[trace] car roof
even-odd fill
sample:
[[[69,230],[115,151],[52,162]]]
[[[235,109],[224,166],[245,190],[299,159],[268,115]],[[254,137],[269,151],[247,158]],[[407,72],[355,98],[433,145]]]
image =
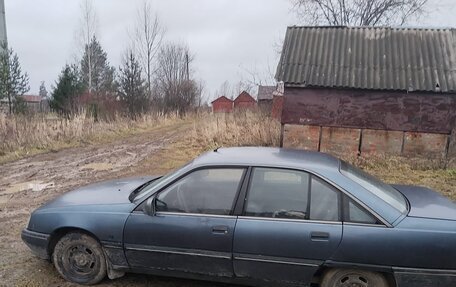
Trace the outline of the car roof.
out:
[[[376,195],[366,190],[349,178],[343,175],[340,171],[341,160],[331,155],[319,152],[279,148],[257,147],[237,147],[233,148],[220,148],[197,157],[188,168],[191,169],[210,166],[236,166],[273,167],[294,169],[306,171],[316,174],[345,192],[358,200],[375,212],[388,222],[388,224],[393,224],[402,214],[384,201],[379,199]]]
[[[202,155],[194,160],[193,164],[198,166],[213,165],[226,165],[265,166],[280,167],[315,170],[316,169],[334,169],[338,170],[340,165],[340,159],[325,153],[291,149],[263,147],[235,147],[233,148],[220,148]]]

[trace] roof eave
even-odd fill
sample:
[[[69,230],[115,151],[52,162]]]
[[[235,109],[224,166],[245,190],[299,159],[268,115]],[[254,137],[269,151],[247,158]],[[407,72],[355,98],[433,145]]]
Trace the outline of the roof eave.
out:
[[[432,90],[416,90],[394,89],[389,89],[385,88],[385,89],[378,88],[374,89],[366,88],[361,88],[346,86],[329,86],[309,85],[297,83],[285,83],[285,88],[291,88],[314,89],[323,89],[346,90],[368,91],[391,92],[414,93],[423,93],[446,94],[456,94],[456,90],[438,90],[440,91]]]

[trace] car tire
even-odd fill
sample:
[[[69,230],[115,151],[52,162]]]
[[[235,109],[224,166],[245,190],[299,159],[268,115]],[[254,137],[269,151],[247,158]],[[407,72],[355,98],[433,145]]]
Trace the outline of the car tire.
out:
[[[52,258],[55,266],[60,275],[67,280],[78,284],[89,285],[97,284],[105,278],[107,273],[107,264],[101,245],[92,237],[82,233],[69,233],[62,237],[57,243],[54,249]]]
[[[360,270],[350,269],[331,269],[324,274],[323,279],[321,283],[321,287],[346,287],[350,286],[369,287],[389,287],[388,283],[385,277],[381,273]]]

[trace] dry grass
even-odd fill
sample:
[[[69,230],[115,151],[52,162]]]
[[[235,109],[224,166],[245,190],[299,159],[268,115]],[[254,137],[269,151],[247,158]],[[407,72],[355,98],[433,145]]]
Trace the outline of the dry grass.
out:
[[[393,156],[377,155],[372,155],[354,158],[349,158],[348,161],[374,175],[389,183],[425,186],[438,191],[456,201],[456,169],[450,169],[444,168],[445,164],[444,160],[436,160],[420,158],[409,158]]]
[[[193,145],[205,149],[213,149],[218,147],[233,146],[279,146],[280,142],[280,123],[276,120],[262,113],[246,111],[242,112],[240,111],[233,114],[220,114],[208,115],[196,123],[192,135]]]
[[[96,122],[92,119],[81,115],[69,120],[50,115],[30,118],[0,116],[0,162],[19,158],[26,155],[80,145],[86,143],[103,143],[158,127],[174,124],[194,122],[192,126],[174,145],[168,147],[159,160],[164,171],[175,168],[192,159],[203,152],[220,147],[243,146],[279,146],[280,136],[280,123],[264,114],[252,112],[240,112],[233,114],[207,114],[191,115],[183,119],[175,115],[168,116],[158,115],[146,115],[134,121],[121,117],[109,122]],[[435,189],[456,200],[456,170],[443,168],[444,162],[440,160],[414,159],[409,158],[373,155],[358,157],[343,157],[347,160],[390,183],[395,183],[421,185]]]
[[[180,166],[193,159],[202,153],[221,147],[246,146],[279,146],[280,134],[280,122],[262,114],[251,112],[239,112],[234,114],[214,114],[204,113],[192,118],[193,124],[185,134],[177,141],[173,144],[166,147],[164,151],[158,155],[152,158],[148,158],[138,166],[139,173],[150,170],[152,166],[156,167],[159,162],[159,170],[164,173],[168,172]]]
[[[145,115],[135,120],[118,116],[110,121],[95,121],[93,118],[85,116],[85,112],[68,119],[63,118],[52,114],[44,114],[32,116],[8,116],[0,113],[0,162],[17,159],[28,155],[75,146],[85,143],[103,142],[123,136],[127,136],[136,132],[147,131],[148,129],[178,122],[182,119],[175,114],[165,116],[163,115]]]

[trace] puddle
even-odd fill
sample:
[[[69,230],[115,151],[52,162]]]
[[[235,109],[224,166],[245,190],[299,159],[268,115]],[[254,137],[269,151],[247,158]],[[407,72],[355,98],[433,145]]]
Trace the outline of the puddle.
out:
[[[54,182],[44,183],[42,182],[44,181],[30,181],[28,182],[19,183],[9,186],[11,187],[7,187],[5,191],[0,193],[0,196],[8,195],[27,190],[31,190],[35,192],[39,192],[47,188],[54,186]]]
[[[108,163],[98,162],[100,163],[92,163],[85,165],[80,168],[82,170],[86,170],[103,171],[114,169],[115,165]]]

